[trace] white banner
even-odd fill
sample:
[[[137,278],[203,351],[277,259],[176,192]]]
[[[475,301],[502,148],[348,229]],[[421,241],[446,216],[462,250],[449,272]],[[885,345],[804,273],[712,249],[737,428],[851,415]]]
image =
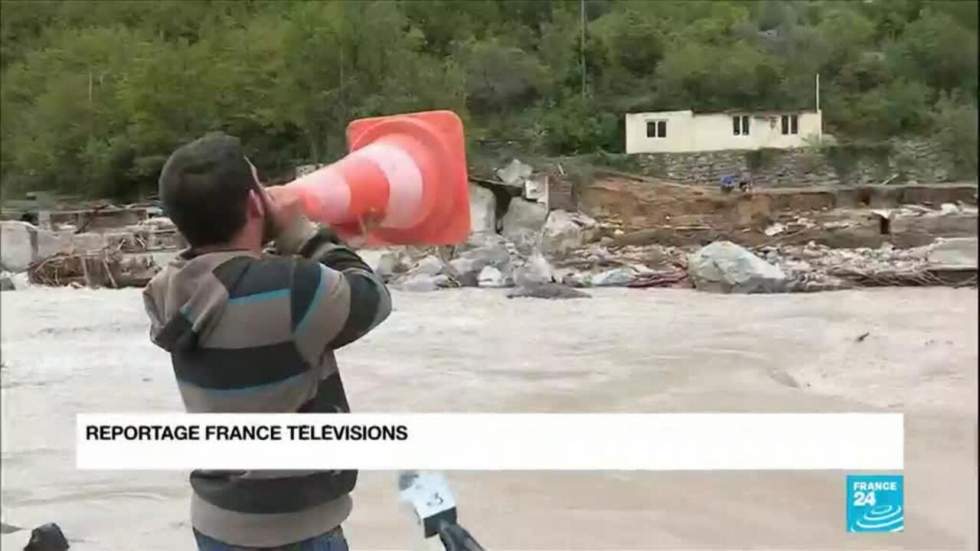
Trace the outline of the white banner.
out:
[[[80,414],[77,419],[77,467],[83,469],[188,470],[193,469],[542,470],[903,470],[903,415],[888,413],[800,414],[453,414]]]

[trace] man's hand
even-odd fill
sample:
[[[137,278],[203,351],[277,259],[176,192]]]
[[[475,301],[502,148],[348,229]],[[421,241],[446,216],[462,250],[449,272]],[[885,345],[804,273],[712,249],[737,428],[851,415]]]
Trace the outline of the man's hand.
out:
[[[359,234],[348,238],[347,241],[350,246],[357,248],[363,247],[367,242],[368,234],[379,227],[384,216],[380,213],[375,213],[371,212],[363,216],[359,221]]]
[[[287,186],[273,186],[265,189],[270,210],[269,214],[271,218],[276,236],[284,232],[289,228],[300,218],[304,217],[304,212],[300,195],[294,189]],[[345,241],[351,246],[356,248],[363,247],[367,241],[368,234],[379,226],[384,217],[384,213],[369,212],[361,217],[358,223],[359,231],[357,235],[345,236]]]
[[[304,216],[301,197],[294,189],[287,186],[275,186],[265,188],[266,195],[270,211],[267,215],[271,218],[276,237],[288,228],[299,218]]]

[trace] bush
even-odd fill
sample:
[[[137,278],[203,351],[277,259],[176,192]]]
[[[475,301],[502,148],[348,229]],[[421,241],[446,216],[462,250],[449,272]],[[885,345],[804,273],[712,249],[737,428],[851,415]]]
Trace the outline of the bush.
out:
[[[935,107],[932,122],[938,140],[946,152],[950,154],[953,162],[954,176],[958,178],[968,178],[976,180],[978,167],[978,113],[976,103],[967,103],[948,95],[940,98]]]
[[[539,137],[540,143],[550,154],[575,154],[593,152],[599,149],[613,149],[620,139],[617,134],[618,126],[616,116],[610,113],[596,112],[593,105],[577,96],[567,98],[555,107],[543,111],[540,118],[541,130]]]

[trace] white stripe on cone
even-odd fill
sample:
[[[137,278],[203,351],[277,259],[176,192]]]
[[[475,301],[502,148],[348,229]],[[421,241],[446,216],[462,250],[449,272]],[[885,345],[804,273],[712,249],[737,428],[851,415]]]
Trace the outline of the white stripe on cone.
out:
[[[351,156],[361,156],[370,160],[384,173],[389,185],[389,196],[385,217],[380,224],[380,227],[402,229],[412,227],[417,223],[423,192],[423,180],[421,172],[412,157],[402,149],[382,143],[374,143],[352,153]]]

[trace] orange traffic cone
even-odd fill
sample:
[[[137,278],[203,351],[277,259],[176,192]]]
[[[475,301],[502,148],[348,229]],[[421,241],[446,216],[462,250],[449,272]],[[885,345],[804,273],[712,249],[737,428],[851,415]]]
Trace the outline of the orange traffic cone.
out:
[[[332,226],[342,238],[362,235],[362,222],[371,216],[380,221],[366,236],[367,245],[401,244],[449,245],[464,242],[470,231],[468,184],[462,124],[458,116],[450,111],[426,112],[355,120],[348,125],[347,136],[350,153],[340,160],[287,184],[301,195],[306,214],[312,219]]]

